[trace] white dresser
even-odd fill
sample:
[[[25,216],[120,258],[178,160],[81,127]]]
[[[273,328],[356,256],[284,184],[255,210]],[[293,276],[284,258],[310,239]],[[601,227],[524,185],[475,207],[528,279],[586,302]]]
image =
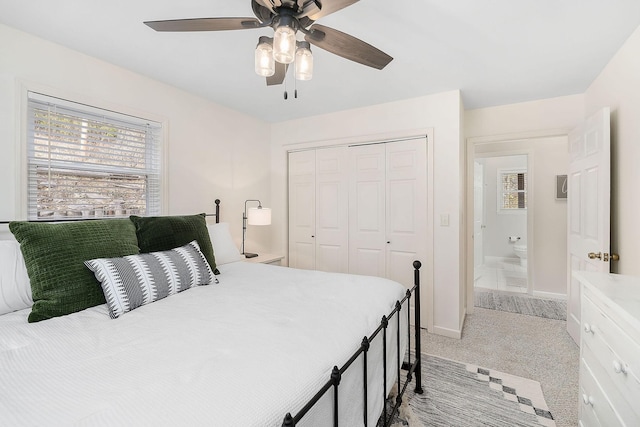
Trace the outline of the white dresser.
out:
[[[635,277],[603,273],[583,272],[574,272],[574,277],[581,282],[580,393],[580,426],[589,427],[640,426],[640,277]]]

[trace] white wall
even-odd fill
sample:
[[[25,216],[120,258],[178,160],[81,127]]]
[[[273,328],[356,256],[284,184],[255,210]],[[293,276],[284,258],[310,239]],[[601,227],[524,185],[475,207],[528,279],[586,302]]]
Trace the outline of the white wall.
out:
[[[578,125],[584,118],[584,94],[567,96],[479,109],[467,110],[465,116],[465,131],[467,139],[492,136],[513,136],[553,130],[559,133],[570,131]]]
[[[638,195],[640,180],[640,97],[640,26],[630,37],[588,89],[585,94],[586,116],[590,115],[602,107],[609,106],[612,112],[611,131],[612,164],[611,187],[612,202],[611,217],[611,251],[620,255],[620,261],[612,265],[614,273],[640,276],[640,199]]]
[[[506,156],[478,158],[484,165],[484,222],[485,228],[483,234],[483,251],[485,256],[489,256],[509,258],[516,258],[513,248],[514,243],[509,243],[508,236],[517,236],[521,238],[520,243],[525,243],[527,238],[527,211],[507,212],[498,212],[498,176],[499,170],[527,170],[527,157],[523,155]]]
[[[241,239],[243,202],[248,198],[261,198],[268,206],[270,193],[270,172],[268,163],[269,151],[269,124],[220,106],[162,83],[0,24],[0,194],[0,220],[16,219],[25,214],[21,199],[22,185],[21,176],[24,160],[21,153],[22,135],[21,124],[23,97],[26,90],[35,90],[76,101],[163,121],[167,130],[167,183],[166,214],[185,214],[214,211],[213,199],[222,199],[222,220],[231,223],[231,229],[239,245]],[[251,249],[261,250],[269,244],[268,230],[249,230],[248,238],[256,240]]]
[[[433,331],[450,336],[459,336],[464,314],[460,312],[460,272],[463,267],[460,259],[462,218],[460,214],[463,200],[459,190],[463,186],[460,166],[461,152],[461,103],[459,90],[439,94],[274,124],[272,128],[272,186],[274,247],[283,253],[287,254],[287,150],[332,145],[350,140],[378,140],[386,136],[391,137],[401,134],[410,134],[414,129],[434,128],[433,156],[436,160],[434,167],[434,204],[432,208],[436,218],[440,219],[440,214],[449,214],[449,227],[434,226],[433,244],[436,249],[433,259],[433,273],[423,268],[422,274],[423,280],[432,274],[434,290],[433,311]]]

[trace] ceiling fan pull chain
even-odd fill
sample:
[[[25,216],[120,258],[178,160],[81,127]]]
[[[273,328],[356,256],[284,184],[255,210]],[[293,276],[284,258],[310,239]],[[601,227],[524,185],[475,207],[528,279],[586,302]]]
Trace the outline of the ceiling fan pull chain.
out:
[[[286,76],[285,74],[284,84],[285,88],[284,93],[284,99],[287,100],[288,98],[287,87]]]

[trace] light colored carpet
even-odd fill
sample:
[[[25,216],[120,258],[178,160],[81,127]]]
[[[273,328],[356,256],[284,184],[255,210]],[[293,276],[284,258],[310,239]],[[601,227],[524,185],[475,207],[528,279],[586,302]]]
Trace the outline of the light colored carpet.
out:
[[[579,349],[566,332],[566,322],[563,321],[479,308],[475,308],[473,314],[468,315],[465,322],[462,339],[454,339],[432,334],[422,331],[423,351],[442,358],[461,361],[490,369],[533,380],[539,382],[547,404],[556,422],[557,427],[576,427],[578,417],[578,383]],[[456,424],[440,424],[443,426]]]
[[[567,305],[565,301],[561,300],[537,298],[525,295],[487,291],[478,289],[474,291],[474,305],[477,307],[503,311],[559,320],[566,320]]]

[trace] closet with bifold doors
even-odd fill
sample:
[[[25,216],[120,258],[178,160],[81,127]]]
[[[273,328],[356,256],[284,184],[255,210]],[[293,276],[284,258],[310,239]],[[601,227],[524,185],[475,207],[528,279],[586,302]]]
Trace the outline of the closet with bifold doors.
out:
[[[423,137],[390,142],[313,149],[289,153],[289,267],[386,277],[409,286],[413,283],[412,262],[417,259],[424,262],[427,251],[427,140]]]

